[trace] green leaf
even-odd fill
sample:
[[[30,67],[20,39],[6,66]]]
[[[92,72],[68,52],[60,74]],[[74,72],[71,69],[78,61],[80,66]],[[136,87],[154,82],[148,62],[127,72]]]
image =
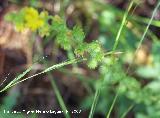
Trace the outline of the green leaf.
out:
[[[147,79],[151,78],[154,79],[158,79],[160,75],[160,65],[155,65],[155,66],[141,67],[136,70],[138,71],[136,71],[138,75],[142,77]]]
[[[74,26],[73,30],[72,31],[74,40],[76,41],[74,42],[80,43],[78,42],[83,42],[83,41],[85,37],[85,35],[81,27],[77,26]]]
[[[52,28],[51,26],[52,30],[53,30],[57,32],[65,32],[67,29],[65,22],[64,23],[63,19],[61,19],[58,15],[54,15],[56,16],[52,17],[52,26],[51,24]]]
[[[71,48],[71,41],[68,37],[66,32],[61,32],[57,34],[56,39],[57,43],[63,48],[66,50],[72,49]]]

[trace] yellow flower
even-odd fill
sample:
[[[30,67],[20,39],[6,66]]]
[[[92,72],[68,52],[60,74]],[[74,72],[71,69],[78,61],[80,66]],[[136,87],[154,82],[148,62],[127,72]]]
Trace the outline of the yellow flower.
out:
[[[24,7],[25,19],[25,23],[26,21],[25,26],[27,27],[33,31],[37,30],[38,29],[44,25],[44,21],[43,18],[41,18],[37,10],[31,7],[28,8],[27,6],[25,9]]]
[[[44,23],[43,20],[39,19],[32,19],[34,20],[27,21],[25,25],[27,27],[33,31],[37,30],[38,29],[43,26]]]
[[[27,20],[25,21],[30,20],[33,18],[34,19],[39,17],[38,11],[35,9],[31,7],[25,7],[23,10],[25,14],[25,18]]]

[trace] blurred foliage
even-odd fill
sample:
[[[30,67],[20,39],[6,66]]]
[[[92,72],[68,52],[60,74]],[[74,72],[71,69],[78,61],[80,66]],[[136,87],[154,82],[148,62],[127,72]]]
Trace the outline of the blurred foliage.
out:
[[[131,110],[135,115],[136,118],[156,118],[160,117],[159,104],[159,96],[158,92],[159,88],[159,66],[160,62],[159,57],[159,42],[158,37],[152,39],[152,47],[149,55],[153,58],[151,65],[137,65],[135,69],[131,72],[141,77],[137,78],[127,75],[125,70],[124,65],[129,62],[129,65],[133,60],[134,56],[134,52],[136,49],[138,43],[143,32],[142,28],[146,27],[140,23],[138,23],[143,21],[136,22],[131,18],[138,17],[132,14],[129,17],[127,24],[125,28],[121,34],[121,38],[119,44],[118,50],[124,52],[118,62],[112,67],[108,68],[108,66],[102,65],[105,67],[100,68],[101,77],[105,79],[105,83],[103,88],[101,91],[101,96],[97,106],[97,113],[103,113],[105,116],[110,106],[115,93],[119,90],[120,94],[117,103],[114,109],[118,118],[128,109],[130,105],[134,105],[133,109]],[[103,6],[99,14],[97,12],[97,19],[100,25],[100,31],[98,39],[104,46],[107,50],[111,50],[114,43],[114,39],[116,35],[118,28],[120,24],[119,20],[121,16],[124,12],[122,10],[118,9],[111,5],[98,4],[95,2],[96,5]],[[82,103],[82,108],[89,109],[92,103],[93,95],[89,95]],[[153,34],[149,34],[148,32],[148,37],[157,37]],[[110,63],[109,59],[106,59],[106,63]],[[100,80],[96,80],[94,84]],[[147,84],[143,84],[146,80]],[[105,75],[102,74],[105,73]],[[105,69],[106,66],[106,71]]]
[[[20,95],[19,91],[17,91],[17,90],[13,88],[13,89],[10,90],[8,95],[4,98],[3,97],[3,102],[0,108],[0,117],[4,118],[8,118],[15,117],[13,118],[18,118],[22,117],[21,118],[25,116],[23,115],[25,114],[19,113],[23,111],[21,111],[13,110],[13,109],[17,102],[17,100]],[[30,114],[32,115],[28,115],[28,117],[32,117],[36,118],[38,116],[35,114]]]

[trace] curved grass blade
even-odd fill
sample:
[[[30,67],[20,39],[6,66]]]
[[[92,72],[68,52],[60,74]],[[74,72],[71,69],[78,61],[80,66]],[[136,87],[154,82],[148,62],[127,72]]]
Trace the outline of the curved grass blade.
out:
[[[97,90],[96,88],[96,91],[93,102],[92,106],[90,111],[89,118],[93,118],[94,112],[99,98],[100,90],[100,86]]]
[[[141,46],[145,37],[150,26],[157,11],[160,5],[160,0],[154,9],[151,17],[146,28],[145,29],[145,30],[142,36],[137,48],[134,54],[133,60],[134,62],[135,57]],[[129,71],[129,70],[133,63],[129,64],[129,65],[126,72],[127,74]]]
[[[115,96],[111,106],[108,113],[107,114],[106,118],[110,118],[111,113],[114,106],[118,97],[119,93],[118,90]]]
[[[64,66],[71,64],[76,63],[87,60],[86,58],[77,58],[79,59],[74,59],[67,61],[57,64],[54,65],[40,72],[28,77],[23,79],[19,81],[17,81],[20,79],[29,72],[30,68],[28,69],[23,73],[18,76],[18,80],[17,77],[15,80],[14,78],[14,82],[9,83],[6,87],[1,90],[0,92],[2,92],[17,84],[29,79],[34,77],[48,72],[52,70],[57,69]]]
[[[128,8],[125,13],[123,17],[122,22],[118,31],[115,41],[112,51],[114,52],[118,45],[119,39],[123,28],[126,22],[128,14],[133,5],[133,3],[135,2],[131,1]]]
[[[56,84],[55,80],[54,80],[52,75],[51,72],[48,72],[47,74],[49,79],[51,83],[51,85],[53,89],[53,91],[54,91],[59,104],[60,104],[61,109],[63,110],[63,115],[64,113],[65,118],[70,118],[70,116],[69,111],[67,114],[67,110],[68,111],[62,96]],[[47,63],[46,67],[48,64],[46,60],[44,61],[46,65]]]
[[[128,113],[134,106],[134,104],[131,104],[133,105],[129,105],[131,106],[124,112],[120,118],[125,118],[125,117]]]
[[[66,118],[70,118],[70,116],[66,106],[62,97],[60,93],[60,91],[59,91],[54,79],[51,79],[52,76],[49,76],[49,80],[51,81],[51,84],[54,90],[58,101],[62,110],[63,110],[63,114],[64,114]],[[68,112],[68,113],[67,114],[67,112]]]
[[[3,88],[0,92],[2,92],[11,87],[13,83],[14,84],[15,83],[22,78],[28,73],[32,70],[33,66],[29,67],[26,71],[25,70],[22,74],[18,75],[18,77],[17,77],[13,80],[4,88]]]

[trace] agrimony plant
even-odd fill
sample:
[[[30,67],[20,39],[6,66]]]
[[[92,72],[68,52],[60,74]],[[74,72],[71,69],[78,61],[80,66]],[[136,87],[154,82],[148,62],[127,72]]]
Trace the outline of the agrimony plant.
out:
[[[93,68],[97,67],[98,63],[101,62],[104,57],[104,53],[99,42],[98,41],[94,41],[90,43],[88,43],[84,42],[85,35],[81,27],[79,26],[74,26],[73,29],[69,29],[66,25],[66,23],[62,18],[57,15],[53,16],[49,15],[50,14],[46,11],[43,11],[39,13],[37,10],[31,7],[26,7],[19,10],[21,11],[10,13],[5,17],[7,21],[9,21],[15,24],[17,31],[21,31],[21,32],[27,29],[29,29],[34,32],[38,32],[39,35],[43,37],[45,36],[49,36],[49,35],[54,33],[56,37],[56,42],[59,46],[65,50],[75,49],[74,50],[74,52],[76,56],[86,57],[88,59],[87,63],[88,67]]]

